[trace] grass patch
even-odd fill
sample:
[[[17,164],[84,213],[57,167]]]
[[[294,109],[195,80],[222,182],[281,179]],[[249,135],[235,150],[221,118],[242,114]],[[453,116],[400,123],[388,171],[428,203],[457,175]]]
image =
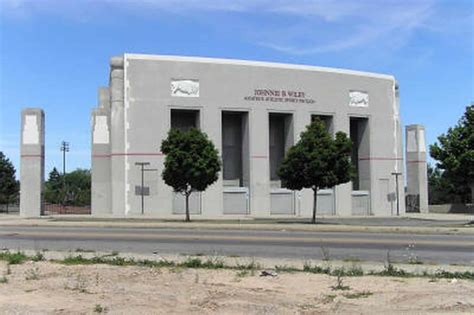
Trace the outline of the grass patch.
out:
[[[362,260],[360,258],[356,257],[348,257],[342,260],[345,262],[354,262],[354,263],[358,262],[362,262]]]
[[[236,254],[231,254],[226,257],[235,258],[239,258],[240,256]]]
[[[241,278],[249,276],[254,276],[255,274],[254,270],[250,270],[244,269],[245,270],[241,270],[237,271],[236,276],[239,278]]]
[[[292,273],[301,271],[301,269],[298,269],[298,268],[285,265],[275,265],[274,269],[278,272],[283,272]]]
[[[75,252],[80,253],[91,253],[95,252],[95,250],[87,249],[80,248],[76,248]]]
[[[365,274],[364,273],[361,267],[356,266],[352,266],[352,267],[347,269],[343,267],[334,269],[332,272],[330,272],[331,275],[340,276],[350,276],[348,277],[362,276]]]
[[[86,277],[82,275],[78,274],[76,278],[73,286],[70,286],[66,283],[64,287],[64,289],[75,291],[77,291],[81,293],[91,293],[87,290],[88,284],[88,282]]]
[[[383,270],[384,271],[376,272],[369,272],[369,275],[380,276],[403,277],[410,277],[415,275],[409,273],[402,269],[394,267],[393,265],[390,265]]]
[[[246,263],[238,263],[234,266],[228,265],[219,257],[211,257],[206,260],[196,257],[190,257],[182,262],[178,262],[167,260],[152,260],[144,259],[138,260],[116,256],[107,255],[88,258],[78,255],[70,255],[61,260],[51,260],[51,261],[67,265],[81,265],[104,264],[118,266],[137,266],[158,268],[165,267],[178,269],[183,268],[218,269],[226,269],[242,271],[253,271],[261,269],[263,267],[254,260]],[[438,270],[433,273],[424,272],[420,274],[411,273],[396,267],[389,260],[383,271],[376,271],[364,272],[360,266],[332,268],[329,266],[320,266],[306,261],[302,269],[284,265],[275,265],[274,270],[281,272],[305,272],[317,274],[324,274],[339,277],[356,277],[365,275],[399,277],[403,278],[416,277],[434,279],[455,279],[474,280],[474,272],[469,271],[461,272],[453,272],[442,270]],[[5,251],[0,253],[0,260],[7,261],[8,271],[10,264],[20,264],[26,261],[37,261],[44,260],[43,255],[28,256],[21,252],[14,252]],[[248,273],[242,272],[241,274],[245,275]]]
[[[94,264],[101,263],[103,262],[98,261],[98,257],[93,258],[91,259],[85,258],[81,255],[76,255],[78,256],[68,256],[62,260],[58,262],[60,262],[67,265],[75,265],[82,264],[80,265],[87,264]]]
[[[461,272],[450,272],[442,270],[437,270],[434,275],[431,275],[436,278],[452,279],[456,278],[457,279],[474,280],[474,272],[467,272],[469,271]]]
[[[348,290],[352,289],[348,286],[344,285],[342,276],[338,275],[337,276],[336,281],[336,285],[332,286],[331,285],[332,290],[341,290],[346,291],[344,290]]]
[[[338,296],[334,294],[328,294],[330,295],[326,295],[322,298],[321,302],[324,304],[332,303],[336,298]]]
[[[410,274],[404,270],[393,266],[389,259],[388,262],[385,267],[383,271],[379,272],[373,272],[369,274],[373,275],[384,276],[403,277],[408,277],[412,274]]]
[[[254,260],[253,260],[248,263],[244,264],[242,264],[238,263],[235,268],[239,270],[254,270],[261,269],[261,265],[259,264]]]
[[[422,261],[418,260],[410,260],[408,263],[412,265],[422,265],[423,263]]]
[[[7,261],[8,264],[20,264],[30,259],[29,257],[22,252],[19,251],[14,253],[7,251],[3,252],[0,252],[0,260]]]
[[[189,258],[180,264],[180,266],[190,268],[202,268],[203,266],[202,260],[198,258]]]
[[[103,313],[107,312],[107,307],[103,307],[102,305],[98,304],[96,304],[94,308],[94,312],[97,313]]]
[[[214,269],[221,269],[226,267],[222,259],[216,258],[210,258],[205,261],[204,261],[199,258],[189,258],[184,261],[175,265],[179,266],[177,267],[195,268]]]
[[[222,269],[226,267],[224,262],[221,258],[217,257],[212,257],[214,258],[209,258],[203,265],[204,268],[213,269]]]
[[[320,249],[322,257],[322,260],[325,261],[330,261],[331,259],[329,248],[322,246],[321,245]]]
[[[372,295],[373,295],[373,293],[369,291],[363,291],[361,292],[349,293],[343,294],[343,296],[349,299],[353,299],[366,298]]]
[[[316,265],[311,265],[311,263],[305,263],[303,267],[303,271],[311,273],[320,274],[326,274],[330,275],[331,273],[331,268],[329,267],[323,267]]]
[[[8,283],[8,279],[4,274],[1,278],[0,276],[0,284],[4,284]]]
[[[39,271],[38,267],[36,267],[34,268],[28,269],[25,273],[25,280],[39,280]]]
[[[38,252],[33,256],[32,256],[31,260],[35,262],[43,261],[45,260],[45,256],[40,252]]]
[[[132,260],[134,259],[129,259],[124,261],[120,263],[122,263],[125,265],[134,265],[146,267],[152,267],[156,268],[165,267],[175,267],[176,265],[174,262],[166,260],[161,260],[157,261],[145,259],[136,261]]]

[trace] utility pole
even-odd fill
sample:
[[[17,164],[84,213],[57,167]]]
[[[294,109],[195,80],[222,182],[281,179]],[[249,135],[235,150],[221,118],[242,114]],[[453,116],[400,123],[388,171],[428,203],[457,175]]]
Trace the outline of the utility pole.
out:
[[[63,198],[63,205],[64,207],[68,198],[66,190],[66,176],[65,178],[66,172],[66,152],[69,152],[69,142],[63,141],[61,143],[60,150],[63,154],[63,176],[62,180],[64,197]]]
[[[400,172],[392,172],[391,174],[395,176],[396,184],[396,192],[397,208],[397,216],[399,216],[399,188],[398,177],[402,175],[402,173]]]
[[[63,141],[62,141],[60,149],[63,153],[63,175],[67,174],[66,173],[66,152],[69,152],[69,142]]]
[[[143,216],[144,212],[144,198],[145,194],[144,177],[144,173],[147,171],[157,171],[157,169],[147,169],[144,167],[150,165],[150,163],[148,162],[136,162],[135,164],[136,166],[140,166],[141,170],[141,184],[140,188],[141,204],[141,213]],[[149,194],[149,190],[147,194],[148,196]]]

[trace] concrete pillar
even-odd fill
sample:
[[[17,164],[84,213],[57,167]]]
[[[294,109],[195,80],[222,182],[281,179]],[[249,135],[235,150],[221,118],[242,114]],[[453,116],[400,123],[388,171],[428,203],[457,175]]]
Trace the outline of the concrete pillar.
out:
[[[270,202],[269,149],[269,125],[268,112],[263,108],[258,108],[251,112],[249,117],[250,125],[250,135],[249,139],[250,151],[250,212],[253,217],[265,217],[270,215]],[[247,156],[248,152],[244,152],[243,156]]]
[[[352,214],[352,182],[342,184],[335,186],[335,203],[336,215],[341,216],[348,216]],[[348,137],[350,134],[350,120],[349,116],[341,114],[336,114],[333,119],[334,127],[335,132],[341,131],[346,133]]]
[[[112,210],[114,215],[125,215],[126,189],[125,177],[126,167],[125,162],[126,158],[124,110],[124,64],[123,57],[112,57],[110,61],[111,70],[110,75],[110,103],[111,107],[110,111],[111,119],[111,168],[113,171],[111,174]]]
[[[20,215],[24,217],[38,217],[43,214],[43,199],[44,177],[44,129],[44,114],[43,110],[38,108],[32,109],[27,108],[22,111],[21,128],[21,142],[20,179]]]
[[[208,134],[209,138],[214,144],[218,150],[222,160],[222,125],[221,121],[222,117],[221,108],[210,106],[208,107],[203,107],[201,111],[201,130]],[[202,212],[205,216],[214,217],[222,216],[223,214],[223,171],[221,167],[218,180],[214,184],[207,188],[205,192],[202,195]],[[158,182],[162,184],[162,181]]]
[[[110,91],[109,87],[100,87],[98,90],[98,106],[99,108],[103,108],[109,110],[110,110]]]
[[[408,125],[406,128],[406,158],[407,180],[407,212],[415,212],[428,213],[428,190],[427,169],[426,156],[425,133],[424,125]]]
[[[93,110],[91,120],[92,125],[91,132],[91,146],[92,150],[91,165],[91,207],[92,215],[106,215],[112,213],[111,204],[111,168],[110,145],[110,118],[109,111],[102,107]]]

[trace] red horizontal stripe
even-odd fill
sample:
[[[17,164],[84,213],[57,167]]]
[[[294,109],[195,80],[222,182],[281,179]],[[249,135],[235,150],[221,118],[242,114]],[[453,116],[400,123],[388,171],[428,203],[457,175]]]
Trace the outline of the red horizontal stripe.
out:
[[[106,158],[116,156],[163,156],[164,154],[160,152],[158,153],[135,153],[131,152],[133,153],[119,153],[101,154],[93,154],[92,157],[95,158]]]
[[[30,158],[43,157],[43,155],[41,154],[25,154],[20,156],[22,157],[20,158]]]
[[[407,161],[407,163],[426,163],[426,161],[424,160],[414,160],[410,161]]]
[[[254,158],[260,158],[265,159],[269,157],[262,155],[255,155],[251,157]]]

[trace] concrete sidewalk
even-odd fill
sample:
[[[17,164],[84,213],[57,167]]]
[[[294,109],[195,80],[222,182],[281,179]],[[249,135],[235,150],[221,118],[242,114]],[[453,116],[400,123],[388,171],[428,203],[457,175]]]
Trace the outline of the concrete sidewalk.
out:
[[[225,229],[301,231],[338,232],[408,233],[421,234],[474,234],[474,224],[469,224],[473,218],[469,215],[435,214],[408,214],[400,217],[319,217],[316,225],[309,224],[309,219],[294,218],[256,219],[251,218],[244,220],[204,220],[194,219],[191,223],[186,223],[173,217],[173,219],[161,219],[140,216],[119,218],[113,217],[104,217],[100,218],[81,215],[61,215],[38,218],[22,218],[16,215],[0,215],[0,231],[2,226],[47,226],[80,227],[109,227],[176,228],[199,229]]]

